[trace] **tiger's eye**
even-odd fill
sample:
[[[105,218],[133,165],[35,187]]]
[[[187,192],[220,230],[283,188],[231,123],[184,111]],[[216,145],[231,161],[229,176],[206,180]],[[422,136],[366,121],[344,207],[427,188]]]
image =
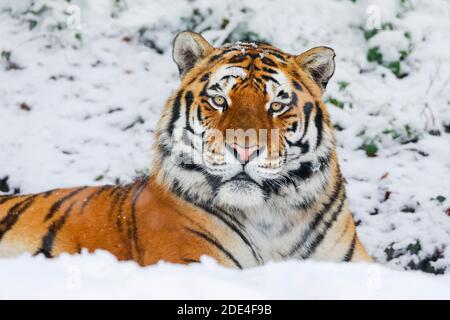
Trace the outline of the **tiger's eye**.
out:
[[[216,104],[218,106],[222,106],[224,105],[226,101],[224,97],[217,95],[219,96],[215,96],[213,99],[214,104]]]
[[[279,102],[273,102],[271,105],[271,107],[272,111],[276,112],[280,111],[283,107],[283,104]]]

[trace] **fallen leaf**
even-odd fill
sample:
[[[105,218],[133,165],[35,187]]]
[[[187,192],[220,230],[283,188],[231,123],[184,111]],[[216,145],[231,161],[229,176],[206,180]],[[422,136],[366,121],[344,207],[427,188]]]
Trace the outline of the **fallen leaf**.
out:
[[[19,106],[21,110],[27,111],[31,111],[31,106],[24,102],[19,105]]]
[[[389,172],[385,172],[380,178],[380,180],[382,180],[386,178],[389,174]]]

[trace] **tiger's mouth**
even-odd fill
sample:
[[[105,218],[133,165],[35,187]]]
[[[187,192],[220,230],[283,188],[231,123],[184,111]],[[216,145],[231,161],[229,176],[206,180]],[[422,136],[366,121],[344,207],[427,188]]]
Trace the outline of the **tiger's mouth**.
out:
[[[254,181],[248,174],[242,171],[243,172],[241,172],[237,174],[228,181],[231,181],[243,180],[246,181]]]
[[[242,171],[234,176],[225,182],[231,182],[235,181],[240,182],[246,182],[253,183],[259,185],[256,181],[249,176],[245,171]]]

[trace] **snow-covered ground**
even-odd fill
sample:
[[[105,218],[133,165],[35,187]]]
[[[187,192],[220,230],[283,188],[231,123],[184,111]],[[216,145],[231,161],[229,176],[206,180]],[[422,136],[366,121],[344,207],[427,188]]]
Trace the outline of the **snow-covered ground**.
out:
[[[131,263],[118,263],[106,253],[68,257],[50,261],[26,256],[10,260],[0,260],[0,297],[41,297],[216,298],[220,297],[277,298],[355,297],[360,298],[436,297],[450,298],[450,275],[436,275],[450,271],[450,0],[321,0],[309,1],[229,0],[225,1],[101,0],[1,0],[0,6],[0,193],[37,192],[57,187],[124,182],[149,171],[154,128],[165,100],[178,84],[177,69],[171,58],[171,42],[176,32],[187,29],[200,32],[215,45],[234,40],[261,40],[269,42],[288,52],[299,53],[313,46],[326,45],[335,48],[337,68],[324,96],[336,127],[341,165],[347,181],[348,196],[358,224],[358,231],[365,245],[381,266],[295,262],[279,263],[244,271],[226,270],[207,260],[201,265],[184,267],[162,264],[142,269]]]
[[[402,272],[388,269],[379,265],[357,264],[339,264],[291,261],[280,263],[271,263],[261,267],[238,271],[219,266],[210,258],[204,257],[201,265],[195,264],[185,266],[163,263],[143,268],[132,262],[118,262],[107,252],[98,252],[93,255],[62,256],[52,261],[47,260],[43,257],[34,258],[26,256],[14,259],[5,259],[0,265],[0,299],[93,299],[97,298],[114,299],[318,299],[450,299],[450,275],[442,276],[437,280],[435,276],[422,273],[418,271]]]

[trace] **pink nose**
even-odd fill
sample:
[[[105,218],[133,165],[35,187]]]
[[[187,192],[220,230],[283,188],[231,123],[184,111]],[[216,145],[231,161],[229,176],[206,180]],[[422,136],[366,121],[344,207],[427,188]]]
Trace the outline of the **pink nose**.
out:
[[[247,147],[242,147],[234,143],[230,145],[232,149],[234,149],[236,152],[238,156],[241,161],[248,161],[251,155],[255,153],[258,149],[258,147],[257,146]]]

